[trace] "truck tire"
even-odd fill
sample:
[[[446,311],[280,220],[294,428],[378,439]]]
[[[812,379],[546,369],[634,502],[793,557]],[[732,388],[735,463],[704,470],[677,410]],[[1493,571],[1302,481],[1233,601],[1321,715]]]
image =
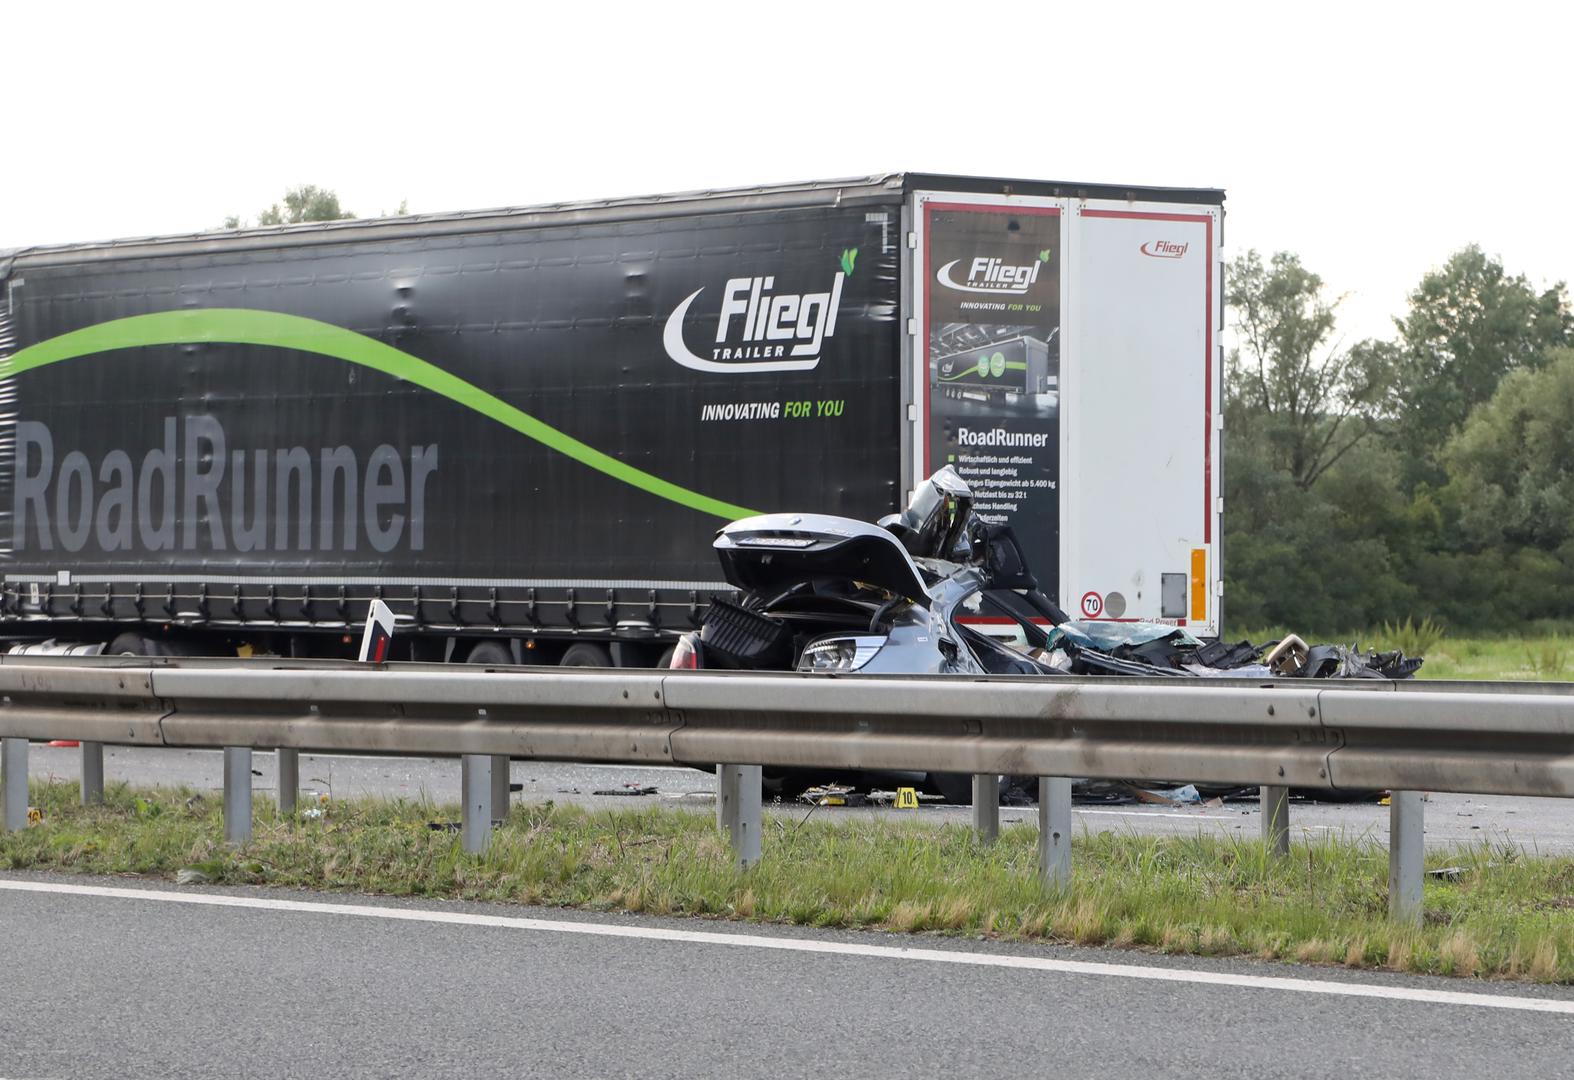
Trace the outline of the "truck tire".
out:
[[[566,650],[560,662],[560,666],[574,666],[610,668],[614,666],[609,652],[605,646],[595,643],[581,642],[572,645]]]
[[[492,666],[512,666],[515,662],[508,646],[503,642],[485,641],[473,646],[466,658],[465,663]]]
[[[166,643],[137,632],[127,632],[119,635],[111,641],[104,651],[104,655],[135,656],[170,656],[175,654]]]

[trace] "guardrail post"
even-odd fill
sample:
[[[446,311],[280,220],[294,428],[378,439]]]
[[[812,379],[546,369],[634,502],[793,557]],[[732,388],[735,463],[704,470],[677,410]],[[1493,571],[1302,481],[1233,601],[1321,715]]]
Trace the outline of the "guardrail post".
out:
[[[245,843],[252,836],[252,750],[248,747],[225,747],[223,752],[224,794],[224,824],[225,842],[235,844]]]
[[[28,827],[28,741],[24,738],[8,738],[0,739],[0,784],[3,788],[4,814],[4,827],[6,831],[16,831]]]
[[[759,862],[761,857],[762,799],[762,767],[755,765],[718,765],[718,826],[726,830],[739,868],[746,868]]]
[[[1421,793],[1416,791],[1392,791],[1390,804],[1389,873],[1389,913],[1392,920],[1413,925],[1421,925],[1423,913],[1424,852],[1424,804]]]
[[[1063,777],[1039,777],[1039,860],[1041,876],[1046,885],[1056,890],[1068,888],[1071,880],[1071,779]]]
[[[999,803],[1000,799],[1000,780],[998,774],[975,774],[972,779],[973,795],[973,827],[980,841],[986,843],[992,843],[998,838],[1000,823]]]
[[[508,755],[491,755],[490,771],[491,775],[491,813],[493,820],[507,820],[510,808],[510,759]]]
[[[1262,816],[1262,833],[1264,844],[1276,855],[1287,855],[1290,848],[1288,787],[1263,785],[1260,789],[1260,808]]]
[[[493,820],[492,759],[491,755],[466,754],[461,757],[462,779],[462,835],[464,851],[470,854],[484,854],[489,847]]]
[[[293,815],[297,810],[299,786],[299,750],[280,747],[276,752],[277,807],[280,815]]]
[[[102,742],[81,741],[81,762],[80,799],[83,806],[102,803],[104,798],[104,754]]]

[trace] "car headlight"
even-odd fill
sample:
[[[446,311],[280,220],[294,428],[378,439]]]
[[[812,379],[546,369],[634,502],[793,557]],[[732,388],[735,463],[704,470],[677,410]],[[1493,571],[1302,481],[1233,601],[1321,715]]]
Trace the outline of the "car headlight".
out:
[[[804,649],[796,666],[800,672],[841,672],[856,671],[868,663],[886,642],[885,636],[824,637],[810,643]]]

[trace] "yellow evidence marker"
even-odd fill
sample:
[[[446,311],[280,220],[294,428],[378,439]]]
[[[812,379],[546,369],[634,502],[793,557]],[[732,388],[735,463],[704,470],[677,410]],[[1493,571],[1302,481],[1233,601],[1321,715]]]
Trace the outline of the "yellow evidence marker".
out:
[[[912,787],[900,787],[897,791],[895,806],[899,809],[917,809],[919,805],[916,789]]]

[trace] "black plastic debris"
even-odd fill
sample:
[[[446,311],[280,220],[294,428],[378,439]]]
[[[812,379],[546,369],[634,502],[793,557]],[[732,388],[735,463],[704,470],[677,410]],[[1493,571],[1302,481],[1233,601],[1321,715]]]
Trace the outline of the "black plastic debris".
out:
[[[1100,620],[1072,620],[1049,630],[1046,651],[1065,658],[1057,665],[1071,674],[1149,677],[1208,677],[1354,679],[1407,679],[1413,677],[1424,662],[1395,650],[1381,653],[1338,644],[1309,645],[1293,634],[1260,646],[1244,640],[1233,644],[1201,641],[1184,628],[1160,623],[1117,623]]]

